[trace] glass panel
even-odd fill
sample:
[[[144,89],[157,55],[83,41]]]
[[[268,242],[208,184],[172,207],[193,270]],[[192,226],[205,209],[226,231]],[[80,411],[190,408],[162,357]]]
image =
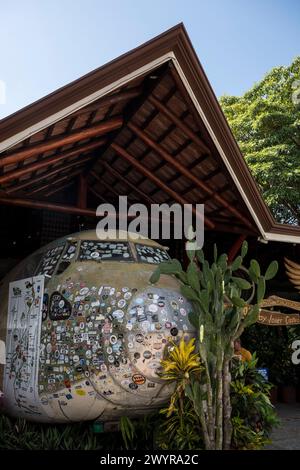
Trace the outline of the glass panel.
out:
[[[86,240],[81,242],[79,258],[80,261],[92,260],[97,261],[113,260],[120,261],[133,261],[132,255],[130,251],[129,244],[125,242],[96,241],[90,241]]]
[[[158,264],[164,261],[168,261],[170,258],[166,251],[162,248],[139,244],[135,244],[136,251],[137,253],[138,261],[153,264]]]
[[[44,275],[49,278],[50,277],[51,277],[54,271],[59,260],[65,245],[63,244],[51,249],[50,249],[42,255],[42,258],[40,262],[39,266],[35,275]]]
[[[77,245],[77,241],[68,241],[67,244],[64,254],[62,257],[61,261],[70,261],[75,257]]]

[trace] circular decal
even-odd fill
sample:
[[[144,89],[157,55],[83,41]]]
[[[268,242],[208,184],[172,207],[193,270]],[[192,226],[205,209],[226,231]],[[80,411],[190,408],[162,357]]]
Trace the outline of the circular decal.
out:
[[[133,383],[139,385],[143,385],[145,383],[146,379],[142,374],[134,374],[132,377],[132,379]]]
[[[89,292],[89,288],[87,287],[85,287],[81,289],[79,293],[81,294],[79,295],[85,295]]]
[[[153,313],[157,312],[158,308],[158,305],[154,304],[151,304],[148,308],[151,313]]]
[[[135,338],[138,343],[142,343],[144,339],[144,336],[142,334],[138,333]]]
[[[118,341],[116,336],[114,335],[113,334],[110,338],[110,343],[113,345],[115,345],[117,342]]]
[[[133,390],[136,390],[138,387],[139,386],[135,383],[129,383],[129,388]]]
[[[151,351],[147,350],[145,351],[144,351],[143,356],[145,359],[149,359],[153,356],[152,355]]]

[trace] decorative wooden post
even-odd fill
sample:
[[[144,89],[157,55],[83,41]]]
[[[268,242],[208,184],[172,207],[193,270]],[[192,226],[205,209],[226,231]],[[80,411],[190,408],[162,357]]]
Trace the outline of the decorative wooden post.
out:
[[[78,208],[85,209],[87,208],[87,183],[86,178],[84,175],[80,174],[78,180],[78,195],[77,204]]]

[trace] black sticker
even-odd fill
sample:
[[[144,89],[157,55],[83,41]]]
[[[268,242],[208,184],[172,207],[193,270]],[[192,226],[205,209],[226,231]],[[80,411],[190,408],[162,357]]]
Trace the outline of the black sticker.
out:
[[[135,390],[139,387],[138,386],[137,384],[132,382],[132,383],[129,384],[129,388],[133,390]]]
[[[174,328],[171,328],[170,332],[172,336],[177,336],[178,334],[178,329],[176,327],[172,327]]]
[[[71,304],[58,292],[54,292],[51,296],[50,300],[49,315],[50,319],[53,320],[64,320],[69,318],[71,314],[72,310]]]

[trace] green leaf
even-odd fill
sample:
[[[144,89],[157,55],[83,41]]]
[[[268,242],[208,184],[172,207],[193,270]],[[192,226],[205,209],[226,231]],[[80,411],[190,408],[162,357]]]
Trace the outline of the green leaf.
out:
[[[200,289],[200,284],[198,270],[195,263],[193,262],[191,262],[188,267],[187,272],[187,279],[189,284],[195,291],[199,291]]]
[[[179,272],[182,272],[182,268],[181,264],[178,260],[174,259],[171,259],[170,261],[164,262],[159,265],[161,275],[162,274],[175,274]]]
[[[246,306],[247,305],[245,301],[242,298],[234,296],[229,300],[231,300],[233,305],[237,307],[242,308]]]
[[[221,267],[222,271],[225,271],[227,267],[227,263],[228,257],[226,253],[225,253],[221,255],[220,256],[218,259],[217,264]]]
[[[275,277],[278,271],[278,262],[276,261],[272,261],[267,269],[267,270],[264,277],[265,277],[265,280],[269,280]]]
[[[198,250],[196,253],[197,259],[201,262],[199,263],[204,263],[205,259],[204,255],[203,250]]]
[[[199,324],[199,316],[196,312],[192,311],[190,311],[188,315],[189,320],[192,325],[198,330],[200,325]]]
[[[257,321],[259,313],[259,306],[257,305],[255,305],[248,313],[244,321],[244,326],[247,327],[253,324]]]
[[[236,277],[232,277],[232,281],[236,284],[239,289],[246,290],[250,289],[252,287],[250,283],[246,280],[242,278]]]
[[[193,250],[186,250],[187,257],[188,257],[190,261],[193,261],[195,257],[195,251]]]
[[[247,255],[248,249],[248,243],[245,239],[242,245],[241,252],[242,259],[243,258]]]
[[[183,296],[190,300],[194,301],[198,301],[199,299],[196,293],[191,287],[186,285],[182,285],[181,288],[181,292]]]
[[[160,267],[158,266],[152,274],[150,278],[150,283],[152,284],[156,284],[160,278]]]
[[[260,269],[260,267],[257,261],[253,259],[252,261],[251,259],[249,270],[249,274],[252,280],[253,280],[256,282],[257,282],[261,274]]]
[[[258,305],[263,299],[265,294],[266,285],[265,287],[265,278],[261,276],[258,280],[257,287],[257,301]]]
[[[231,267],[232,271],[235,271],[241,267],[242,263],[243,260],[241,256],[239,256],[232,262]]]
[[[217,247],[215,243],[214,245],[214,249],[213,247],[214,253],[214,261],[216,264],[217,260],[217,255],[218,257],[217,252]]]

